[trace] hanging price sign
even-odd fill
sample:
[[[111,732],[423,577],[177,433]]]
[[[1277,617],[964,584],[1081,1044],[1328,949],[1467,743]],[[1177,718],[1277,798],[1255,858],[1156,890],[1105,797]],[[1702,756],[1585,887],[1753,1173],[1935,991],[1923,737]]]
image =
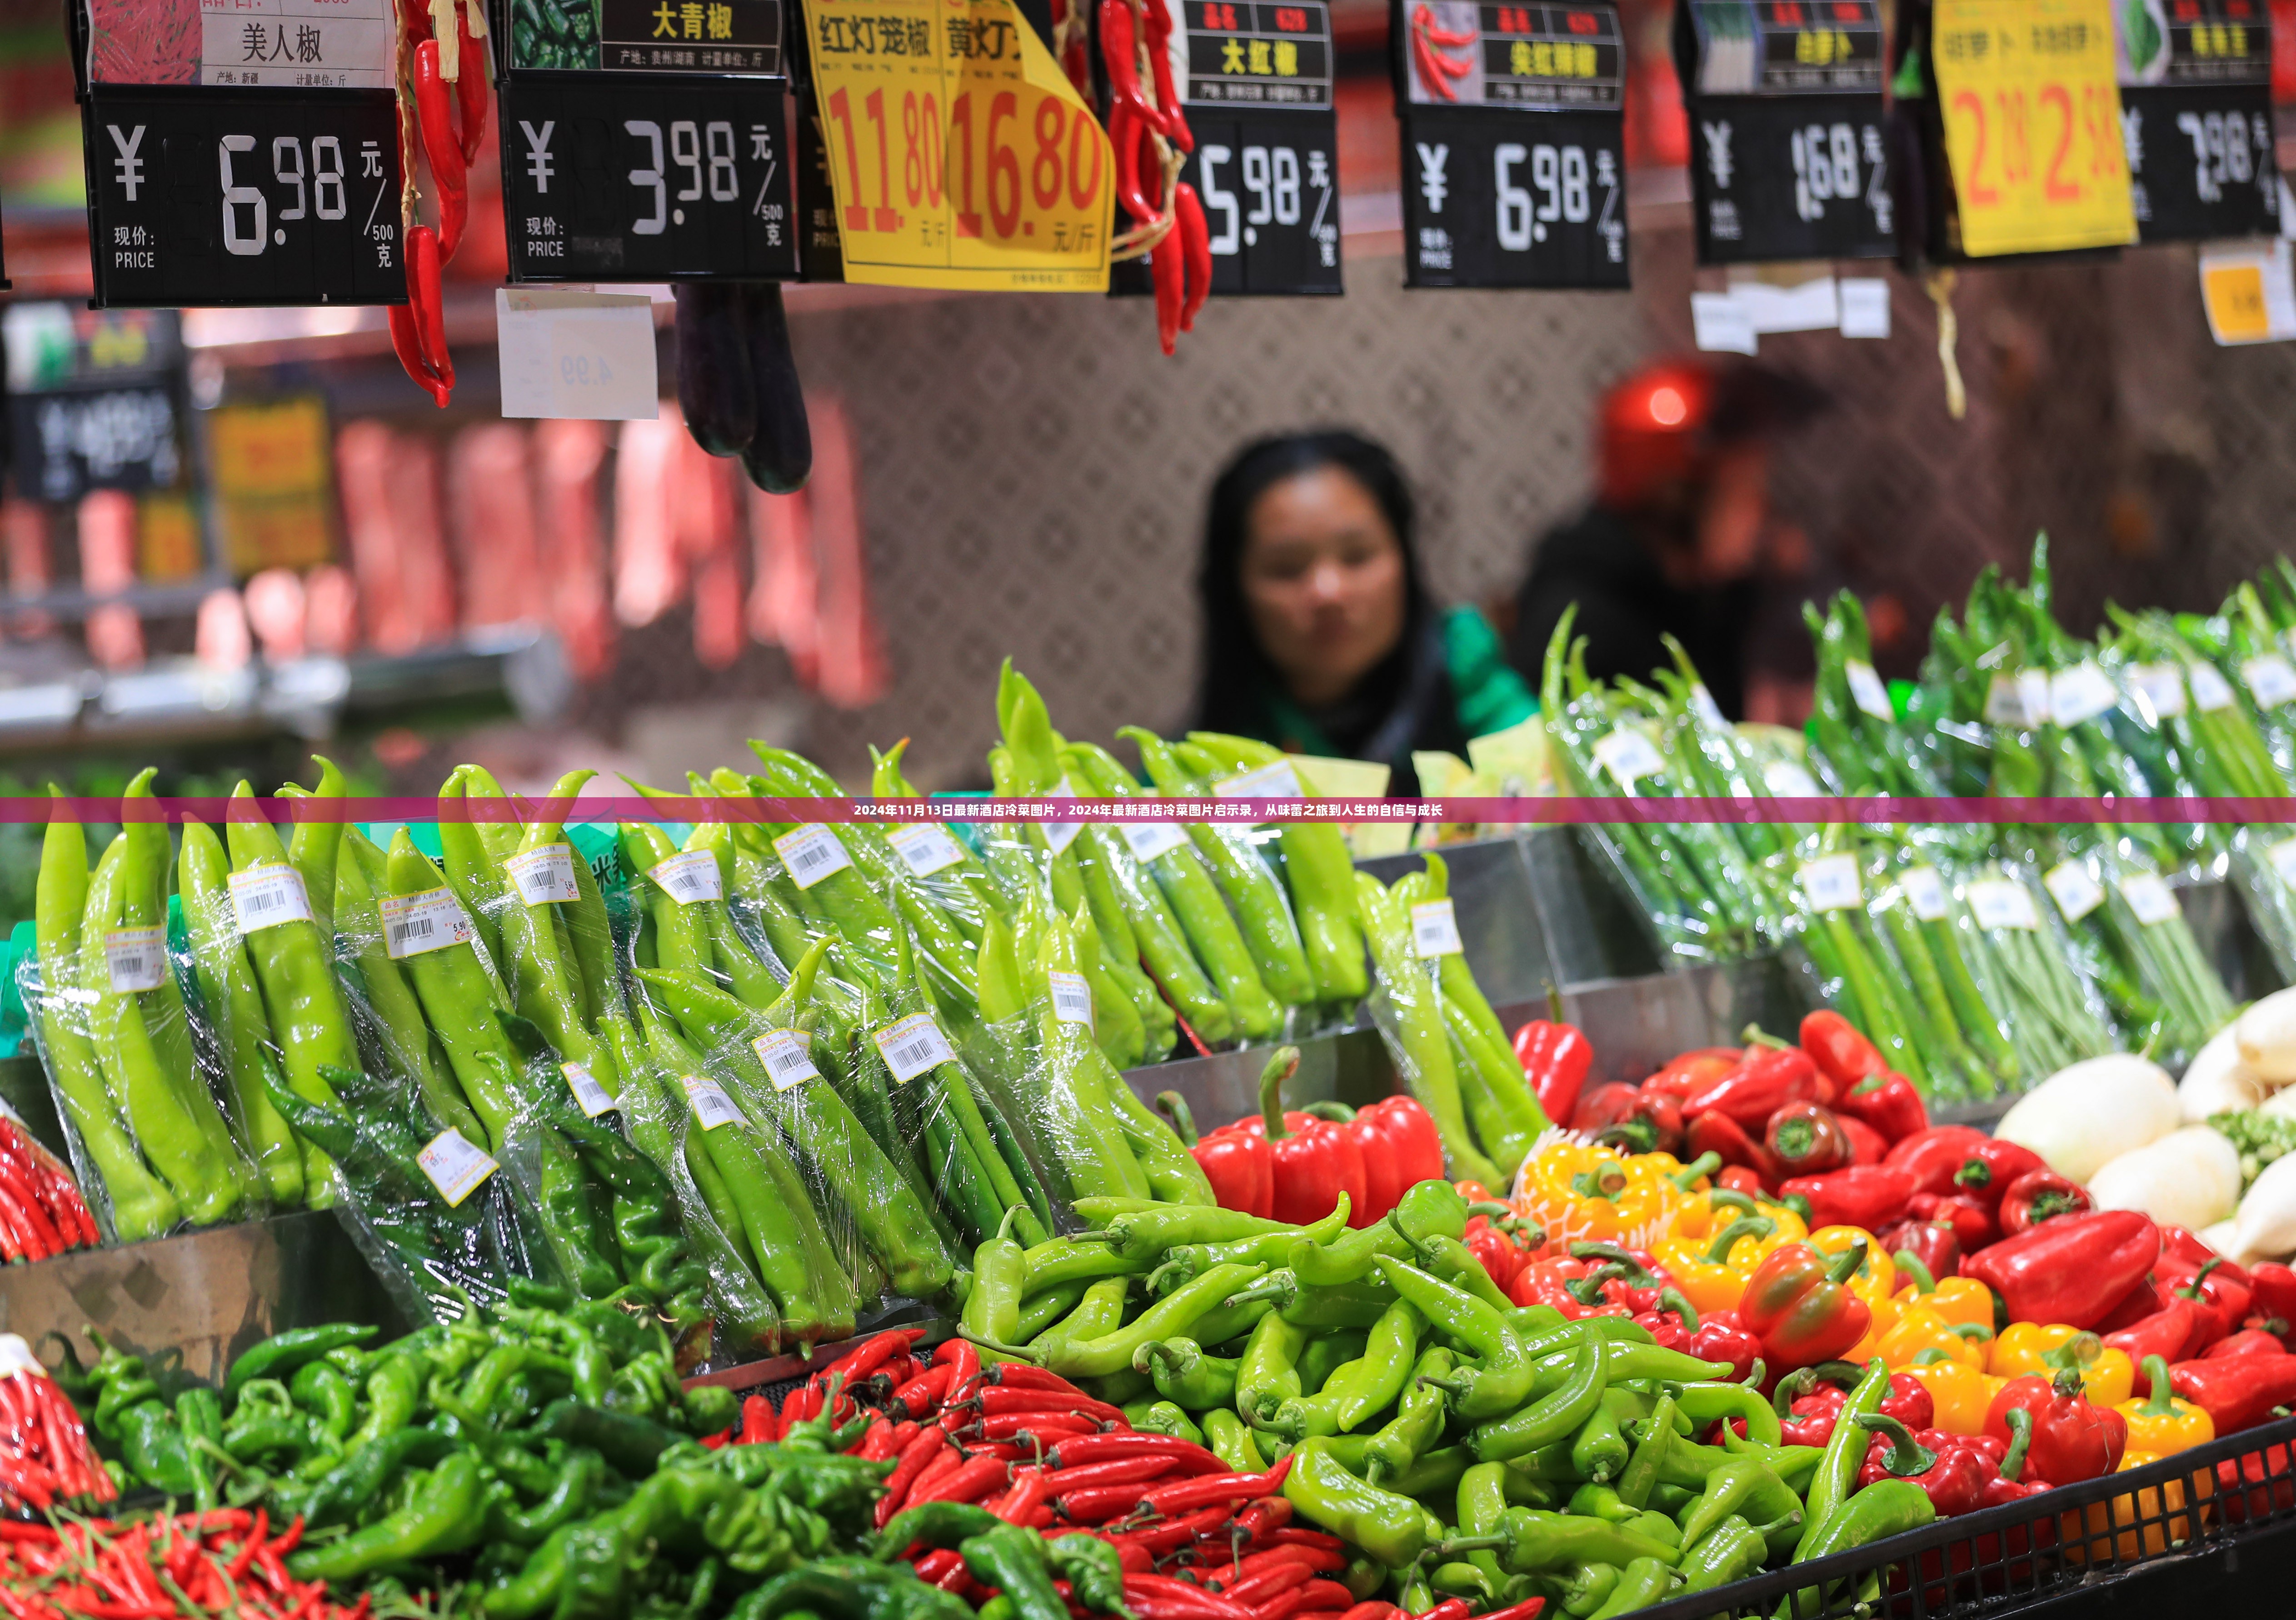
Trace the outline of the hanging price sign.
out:
[[[2129,243],[2136,232],[2120,123],[2111,0],[1938,0],[1932,21],[1933,70],[1958,216],[1959,251],[1973,258],[2108,247]]]
[[[860,284],[977,290],[1100,292],[1107,289],[1113,166],[1108,138],[1012,0],[811,0],[805,9],[814,104],[833,196],[845,280]]]
[[[2274,153],[2269,13],[2263,0],[2125,0],[2115,9],[2124,145],[2132,174],[2132,201],[2142,241],[2202,240],[2274,234],[2279,226],[2278,170]]]

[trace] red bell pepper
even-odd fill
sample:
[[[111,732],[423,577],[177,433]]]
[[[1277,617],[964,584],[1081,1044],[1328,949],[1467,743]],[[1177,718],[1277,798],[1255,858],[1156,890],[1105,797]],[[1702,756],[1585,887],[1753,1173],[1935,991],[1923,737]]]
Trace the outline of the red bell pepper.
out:
[[[1926,1109],[1920,1094],[1905,1076],[1885,1069],[1838,1095],[1832,1105],[1839,1113],[1861,1120],[1893,1144],[1920,1134],[1931,1129]]]
[[[2048,1169],[2046,1162],[2037,1154],[2017,1143],[1989,1137],[1972,1147],[1966,1159],[1954,1177],[1956,1194],[1973,1200],[1990,1211],[1998,1205],[2011,1183],[2028,1173]]]
[[[1735,1311],[1709,1312],[1697,1320],[1693,1329],[1680,1348],[1701,1361],[1730,1362],[1733,1369],[1726,1381],[1742,1382],[1749,1376],[1760,1355],[1760,1342],[1744,1329]]]
[[[2104,1335],[2129,1328],[2158,1313],[2165,1307],[2168,1300],[2155,1285],[2155,1279],[2149,1275],[2140,1280],[2105,1316],[2094,1325],[2093,1330]]]
[[[1241,1122],[1222,1127],[1199,1139],[1189,1107],[1177,1091],[1168,1091],[1159,1094],[1156,1104],[1172,1121],[1176,1131],[1205,1174],[1219,1206],[1266,1219],[1271,1216],[1274,1205],[1274,1156],[1266,1137],[1247,1132]]]
[[[1532,1256],[1509,1236],[1493,1226],[1486,1216],[1478,1214],[1469,1219],[1463,1241],[1502,1293],[1505,1292],[1525,1266],[1529,1263]]]
[[[1875,1046],[1839,1013],[1821,1009],[1805,1016],[1798,1032],[1801,1049],[1809,1057],[1817,1071],[1833,1083],[1838,1096],[1849,1092],[1869,1077],[1888,1069],[1886,1060]]]
[[[2158,1357],[2172,1363],[2183,1360],[2194,1344],[2197,1329],[2197,1310],[2190,1300],[2170,1300],[2162,1309],[2129,1327],[2103,1334],[2102,1344],[2125,1352],[2138,1369],[2138,1383],[2145,1383],[2144,1370],[2149,1358]]]
[[[1308,1225],[1330,1213],[1344,1191],[1354,1208],[1365,1198],[1365,1172],[1358,1148],[1337,1125],[1301,1111],[1283,1111],[1281,1100],[1283,1084],[1298,1068],[1298,1048],[1280,1048],[1263,1070],[1260,1081],[1261,1118],[1241,1122],[1246,1133],[1264,1136],[1272,1155],[1274,1191],[1270,1218],[1287,1224]]]
[[[1784,1174],[1766,1147],[1736,1121],[1718,1111],[1698,1115],[1690,1122],[1685,1150],[1695,1157],[1710,1152],[1719,1156],[1726,1165],[1738,1165],[1753,1172],[1764,1188],[1775,1187]]]
[[[2019,1175],[2004,1188],[1995,1214],[2002,1237],[2013,1237],[2056,1216],[2087,1212],[2093,1205],[2086,1188],[2045,1167]]]
[[[1915,1187],[1906,1171],[1885,1164],[1854,1165],[1821,1175],[1794,1178],[1783,1183],[1781,1196],[1803,1197],[1809,1205],[1808,1224],[1813,1230],[1830,1225],[1849,1225],[1873,1233],[1904,1218]]]
[[[1863,1164],[1880,1164],[1886,1156],[1890,1143],[1882,1133],[1855,1115],[1841,1110],[1837,1105],[1834,1116],[1850,1144],[1850,1163]]]
[[[2201,1350],[2237,1330],[2248,1315],[2251,1292],[2244,1271],[2219,1256],[2212,1256],[2195,1271],[2190,1280],[2174,1287],[2174,1296],[2192,1301],[2201,1320],[2195,1345]]]
[[[1835,1362],[1789,1371],[1777,1380],[1772,1395],[1783,1425],[1795,1431],[1785,1437],[1785,1443],[1823,1445],[1830,1437],[1849,1391],[1862,1377],[1862,1370],[1849,1362]],[[1936,1419],[1933,1398],[1925,1386],[1909,1373],[1892,1373],[1879,1410],[1915,1429],[1929,1428]]]
[[[1742,1327],[1760,1341],[1766,1360],[1775,1368],[1796,1369],[1834,1359],[1862,1339],[1871,1321],[1871,1310],[1845,1286],[1866,1258],[1863,1242],[1838,1254],[1827,1256],[1806,1243],[1784,1246],[1767,1257],[1750,1278],[1738,1309]]]
[[[1895,1257],[1910,1254],[1928,1272],[1931,1281],[1958,1273],[1963,1250],[1952,1225],[1910,1219],[1876,1234],[1882,1246]],[[1901,1284],[1912,1285],[1916,1280],[1909,1276],[1901,1276]]]
[[[1953,1180],[1969,1158],[1972,1147],[1990,1139],[1973,1127],[1950,1125],[1935,1127],[1896,1141],[1882,1164],[1909,1171],[1915,1179],[1915,1190],[1951,1196],[1958,1190]]]
[[[1634,1313],[1626,1300],[1627,1285],[1614,1278],[1597,1285],[1595,1297],[1603,1303],[1591,1304],[1575,1296],[1571,1286],[1584,1282],[1592,1268],[1583,1260],[1563,1258],[1533,1262],[1522,1269],[1506,1291],[1510,1299],[1521,1306],[1543,1305],[1556,1310],[1570,1320],[1595,1316],[1631,1317]]]
[[[1818,1093],[1816,1067],[1807,1054],[1798,1048],[1751,1045],[1737,1068],[1684,1098],[1682,1109],[1688,1119],[1710,1111],[1721,1112],[1749,1130],[1761,1130],[1774,1113],[1789,1103],[1815,1100]]]
[[[2249,1268],[2252,1312],[2296,1326],[2296,1270],[2277,1262],[2266,1262]]]
[[[1682,1112],[1671,1098],[1620,1081],[1600,1086],[1582,1098],[1570,1120],[1570,1130],[1590,1135],[1595,1141],[1635,1153],[1678,1152],[1684,1145]]]
[[[1774,1112],[1765,1125],[1764,1144],[1770,1156],[1787,1175],[1819,1175],[1850,1164],[1854,1156],[1849,1137],[1835,1114],[1815,1101],[1789,1104]]]
[[[1857,1482],[1859,1490],[1886,1476],[1910,1480],[1930,1497],[1939,1517],[1958,1517],[1980,1507],[1985,1485],[1998,1472],[1987,1457],[1952,1436],[1930,1428],[1917,1435],[1896,1418],[1880,1413],[1859,1415],[1853,1420],[1861,1427],[1875,1432],[1875,1441],[1886,1443],[1877,1461],[1871,1454]]]
[[[2202,1360],[2214,1360],[2236,1355],[2287,1353],[2279,1338],[2275,1335],[2260,1328],[2243,1328],[2210,1345],[2202,1353]]]
[[[1743,1056],[1737,1048],[1708,1048],[1692,1049],[1678,1055],[1644,1081],[1643,1088],[1673,1098],[1678,1103],[1736,1069]]]
[[[1997,1240],[1999,1234],[1990,1210],[1971,1198],[1918,1192],[1908,1200],[1907,1212],[1915,1220],[1950,1226],[1964,1254],[1983,1249]]]
[[[2296,1354],[2235,1354],[2213,1360],[2187,1361],[2170,1366],[2169,1384],[2177,1395],[2207,1410],[2218,1436],[2264,1422],[2277,1409],[2296,1401]]]
[[[2033,1427],[2029,1455],[2034,1472],[2060,1485],[2107,1476],[2118,1468],[2126,1448],[2128,1420],[2118,1411],[2092,1405],[2083,1393],[2079,1371],[2068,1367],[2049,1378],[2035,1373],[2010,1379],[1994,1397],[1985,1419],[1984,1434],[2007,1443],[2012,1437],[2005,1414],[2015,1409],[2029,1412]]]
[[[1361,1229],[1384,1218],[1409,1188],[1422,1180],[1442,1178],[1444,1167],[1440,1136],[1431,1114],[1414,1098],[1398,1095],[1357,1111],[1338,1103],[1312,1104],[1308,1111],[1338,1124],[1357,1147],[1365,1175],[1363,1204],[1350,1210],[1349,1226]]]
[[[1513,1035],[1513,1049],[1539,1104],[1549,1120],[1560,1123],[1570,1120],[1593,1060],[1593,1048],[1582,1031],[1562,1020],[1560,994],[1550,984],[1548,996],[1550,1017],[1528,1023]]]
[[[2275,1512],[2284,1513],[2296,1505],[2296,1489],[2291,1483],[2288,1448],[2274,1447],[2263,1451],[2252,1451],[2217,1464],[2217,1509],[2227,1523],[2238,1524]]]
[[[2099,1322],[2144,1275],[2160,1254],[2161,1232],[2150,1218],[2136,1211],[2095,1211],[2062,1216],[1964,1258],[1960,1274],[1977,1278],[2001,1297],[2012,1320],[2089,1328]]]
[[[1767,1188],[1759,1172],[1744,1165],[1728,1165],[1717,1172],[1714,1178],[1716,1186],[1723,1189],[1751,1196],[1764,1193]]]

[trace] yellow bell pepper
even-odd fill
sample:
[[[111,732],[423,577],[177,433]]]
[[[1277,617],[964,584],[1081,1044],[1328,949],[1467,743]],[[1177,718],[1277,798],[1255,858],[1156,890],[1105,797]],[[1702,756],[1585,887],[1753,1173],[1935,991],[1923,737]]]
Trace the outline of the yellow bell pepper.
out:
[[[1653,1256],[1701,1314],[1738,1308],[1749,1277],[1768,1254],[1789,1240],[1779,1237],[1775,1223],[1762,1216],[1728,1222],[1712,1239],[1678,1236],[1661,1240],[1653,1249]]]
[[[1917,1361],[1903,1369],[1930,1390],[1935,1410],[1934,1427],[1949,1434],[1972,1435],[1982,1433],[1986,1414],[1993,1398],[2005,1381],[1991,1377],[1978,1369],[1939,1350],[1937,1360]]]
[[[1968,1324],[1983,1328],[1988,1336],[1993,1333],[1995,1321],[1994,1296],[1987,1286],[1974,1279],[1956,1276],[1938,1279],[1936,1288],[1924,1296],[1924,1302],[1949,1324]]]
[[[1987,1360],[1987,1371],[2003,1379],[2029,1375],[2050,1377],[2070,1366],[2079,1369],[2084,1392],[2093,1405],[2118,1407],[2133,1394],[2135,1368],[2126,1352],[2102,1345],[2095,1334],[2061,1324],[2011,1323],[1993,1342]]]
[[[2177,1397],[2167,1386],[2165,1358],[2149,1357],[2146,1369],[2152,1393],[2151,1399],[2129,1398],[2114,1406],[2128,1424],[2128,1447],[2130,1452],[2141,1451],[2167,1456],[2212,1441],[2215,1436],[2213,1419],[2205,1409]]]
[[[1870,1354],[1878,1355],[1893,1369],[1908,1367],[1923,1350],[1935,1350],[1980,1372],[1986,1369],[1985,1346],[1960,1335],[1928,1303],[1929,1296],[1902,1291],[1892,1300],[1898,1312],[1894,1325],[1876,1337]]]
[[[1872,1233],[1849,1226],[1831,1226],[1812,1231],[1806,1241],[1824,1254],[1840,1254],[1861,1241],[1866,1247],[1866,1258],[1849,1282],[1849,1290],[1879,1316],[1881,1307],[1888,1303],[1897,1290],[1898,1270],[1890,1254]]]
[[[1866,1333],[1845,1355],[1844,1359],[1861,1366],[1881,1353],[1879,1345],[1898,1327],[1905,1306],[1906,1295],[1896,1295],[1887,1300],[1869,1303],[1870,1321]]]
[[[2204,1505],[2194,1513],[2186,1514],[2187,1479],[2172,1478],[2158,1488],[2150,1487],[2087,1506],[2081,1512],[2060,1515],[2059,1537],[2061,1549],[2068,1562],[2080,1566],[2093,1554],[2104,1558],[2109,1538],[2113,1555],[2125,1562],[2164,1552],[2169,1546],[2191,1541],[2206,1524],[2210,1481],[2205,1472],[2190,1476],[2191,1496]],[[2160,1460],[2162,1454],[2133,1449],[2125,1452],[2118,1471],[2128,1471]]]
[[[1808,1228],[1792,1209],[1776,1203],[1761,1203],[1748,1195],[1727,1188],[1710,1188],[1685,1197],[1676,1213],[1672,1235],[1693,1240],[1702,1238],[1711,1240],[1719,1231],[1739,1219],[1758,1216],[1773,1221],[1778,1245],[1806,1240]]]
[[[1515,1204],[1518,1211],[1537,1219],[1554,1245],[1585,1241],[1640,1243],[1669,1229],[1675,1212],[1687,1195],[1666,1177],[1681,1167],[1669,1155],[1626,1155],[1560,1140],[1535,1153],[1524,1164]]]

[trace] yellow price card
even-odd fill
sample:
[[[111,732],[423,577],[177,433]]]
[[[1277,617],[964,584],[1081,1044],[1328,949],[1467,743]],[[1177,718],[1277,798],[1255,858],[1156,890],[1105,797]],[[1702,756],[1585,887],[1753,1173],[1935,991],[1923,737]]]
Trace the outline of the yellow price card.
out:
[[[1934,70],[1957,204],[1961,247],[1971,257],[2066,251],[2125,244],[2136,235],[2122,136],[2111,0],[1937,0],[1932,33]]]
[[[836,207],[847,282],[965,290],[1104,292],[1108,284],[1113,160],[1108,137],[1012,0],[805,0],[816,98]]]

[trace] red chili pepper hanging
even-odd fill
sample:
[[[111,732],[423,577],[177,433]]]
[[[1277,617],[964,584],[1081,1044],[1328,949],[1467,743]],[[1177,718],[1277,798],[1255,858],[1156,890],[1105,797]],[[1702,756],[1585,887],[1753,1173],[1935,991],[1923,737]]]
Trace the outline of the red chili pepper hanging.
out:
[[[457,34],[459,53],[458,75],[455,79],[460,147],[466,169],[475,164],[485,131],[488,110],[488,59],[484,33],[474,33],[471,26],[474,5],[466,3],[456,6]]]
[[[1196,190],[1185,182],[1178,184],[1175,192],[1176,234],[1180,236],[1187,281],[1186,297],[1181,311],[1180,329],[1184,332],[1193,331],[1195,317],[1207,300],[1211,288],[1213,265],[1209,226]]]

